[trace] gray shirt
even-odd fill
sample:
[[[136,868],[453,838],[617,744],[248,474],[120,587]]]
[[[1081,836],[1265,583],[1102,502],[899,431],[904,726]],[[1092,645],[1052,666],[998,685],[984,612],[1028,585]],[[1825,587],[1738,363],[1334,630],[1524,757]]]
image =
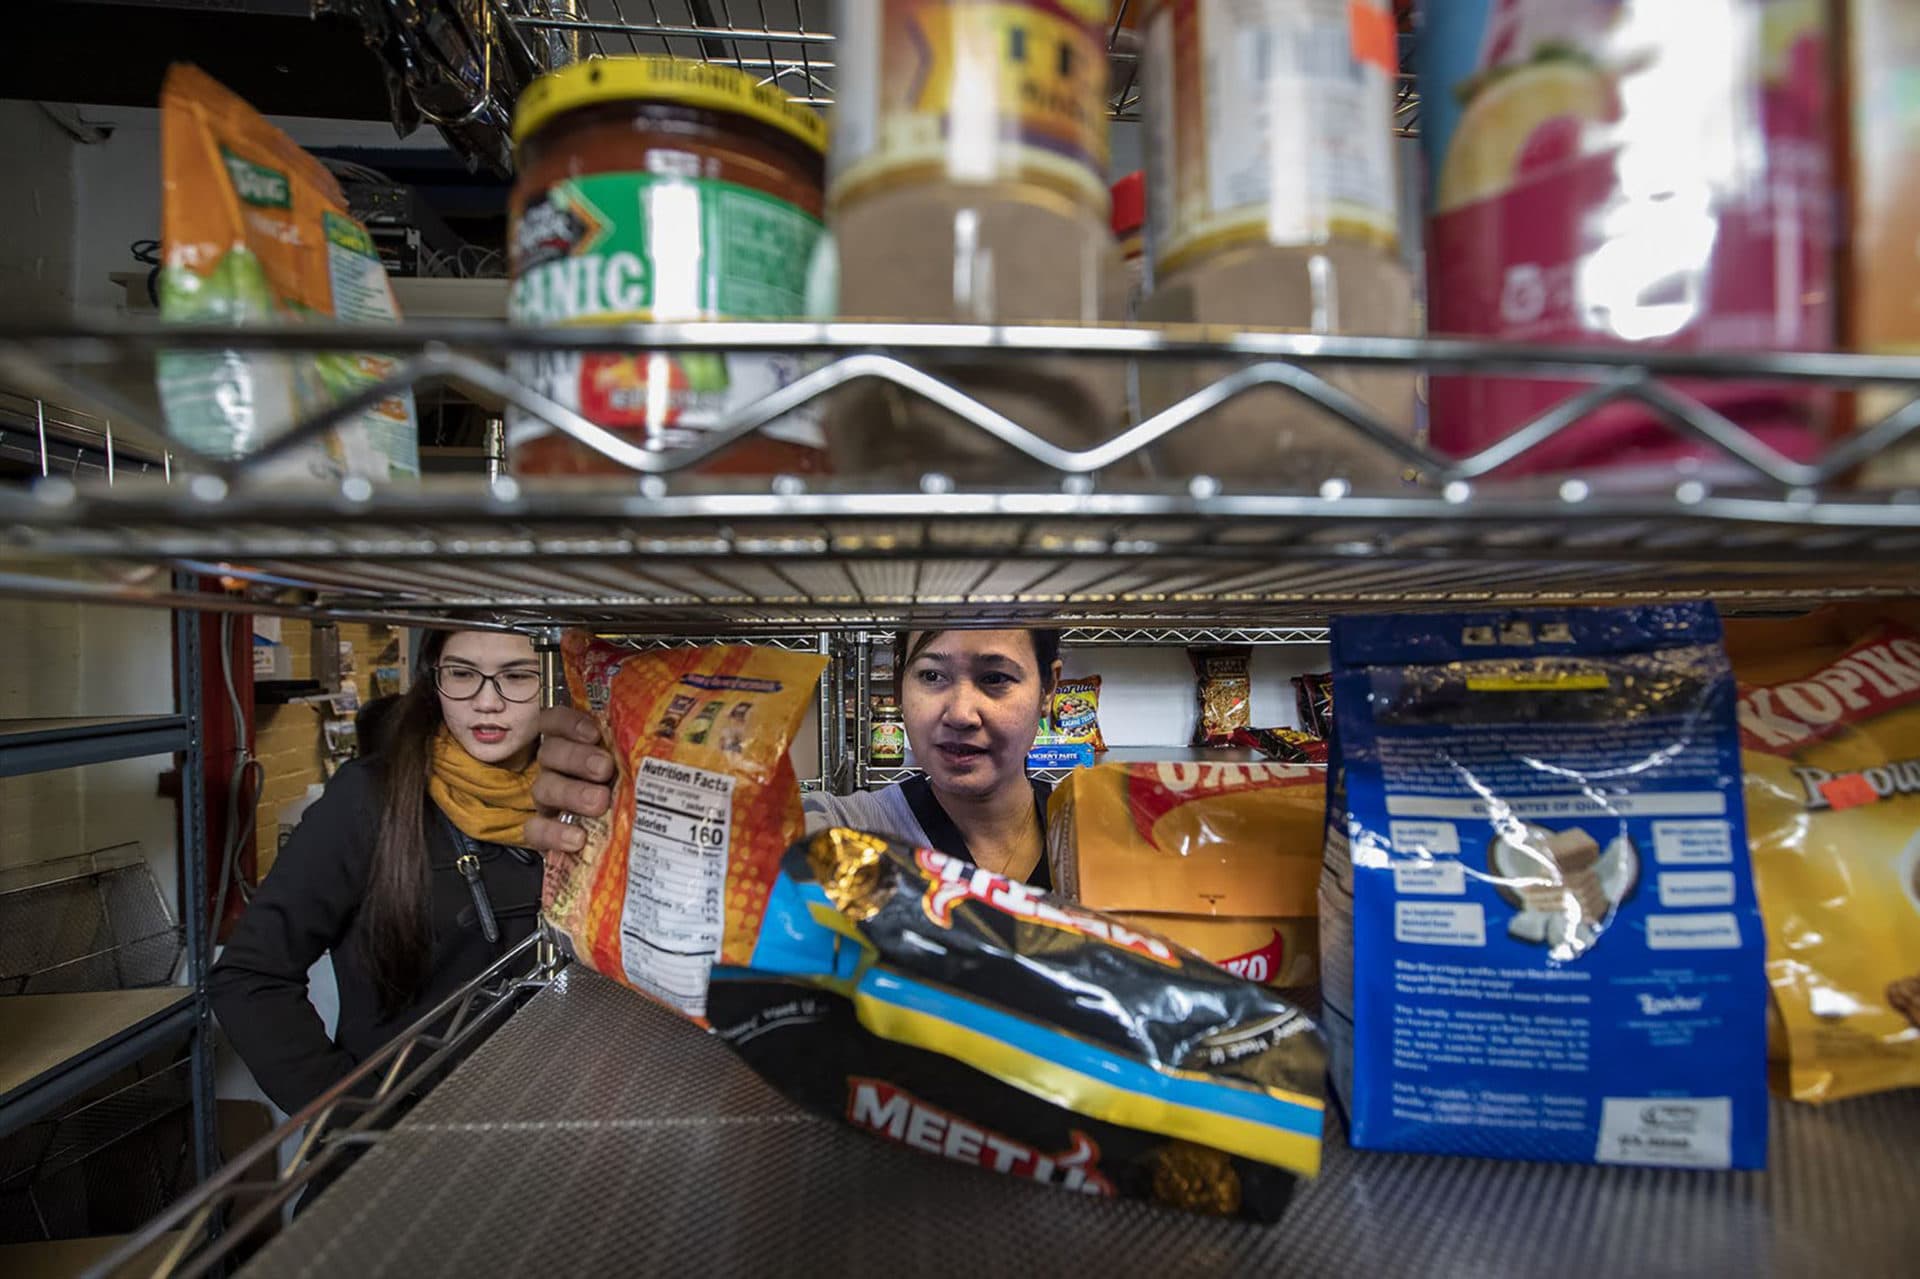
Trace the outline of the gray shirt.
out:
[[[811,834],[831,826],[840,826],[886,836],[916,847],[929,847],[932,841],[915,816],[900,785],[896,783],[880,789],[841,795],[813,792],[802,795],[807,833]]]
[[[876,834],[916,847],[932,848],[971,861],[965,838],[929,791],[925,777],[915,777],[906,782],[843,796],[811,792],[803,795],[807,834],[837,825]],[[1045,842],[1047,802],[1052,788],[1044,781],[1030,779],[1043,846]],[[1032,886],[1052,891],[1051,869],[1045,854],[1025,879]]]

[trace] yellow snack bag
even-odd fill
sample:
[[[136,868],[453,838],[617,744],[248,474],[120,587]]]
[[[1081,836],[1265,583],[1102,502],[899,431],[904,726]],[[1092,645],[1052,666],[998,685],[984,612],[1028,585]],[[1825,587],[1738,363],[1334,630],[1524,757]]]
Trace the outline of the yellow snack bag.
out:
[[[178,63],[169,70],[162,92],[163,262],[159,283],[161,314],[165,320],[246,326],[295,322],[394,323],[400,318],[391,287],[368,233],[348,212],[345,196],[326,168],[240,98],[194,67]],[[293,423],[372,386],[393,373],[394,360],[370,353],[270,353],[254,351],[163,352],[158,363],[159,390],[170,434],[194,450],[222,457],[248,456]],[[411,392],[394,393],[262,469],[274,478],[334,479],[351,473],[379,481],[418,475],[417,424]]]
[[[1789,1091],[1798,1100],[1820,1102],[1920,1083],[1920,631],[1889,616],[1866,621],[1853,610],[1828,612],[1790,623],[1729,623],[1729,650],[1739,682],[1747,820],[1756,885],[1768,933],[1768,974],[1777,1008]]]
[[[748,964],[783,855],[804,830],[800,791],[787,750],[827,660],[824,656],[742,646],[633,651],[570,632],[562,648],[573,705],[600,718],[618,769],[611,812],[587,824],[588,842],[580,853],[549,855],[543,899],[545,918],[568,938],[578,960],[706,1025],[707,976],[715,963]]]

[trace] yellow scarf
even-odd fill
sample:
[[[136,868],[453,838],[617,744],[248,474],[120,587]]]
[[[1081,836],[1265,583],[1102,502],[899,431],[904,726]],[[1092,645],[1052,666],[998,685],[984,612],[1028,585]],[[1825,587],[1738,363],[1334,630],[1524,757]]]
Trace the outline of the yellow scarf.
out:
[[[530,790],[541,769],[535,762],[518,772],[473,759],[443,724],[432,743],[432,770],[428,785],[429,796],[461,832],[478,841],[513,846],[523,845],[525,821],[536,812]]]

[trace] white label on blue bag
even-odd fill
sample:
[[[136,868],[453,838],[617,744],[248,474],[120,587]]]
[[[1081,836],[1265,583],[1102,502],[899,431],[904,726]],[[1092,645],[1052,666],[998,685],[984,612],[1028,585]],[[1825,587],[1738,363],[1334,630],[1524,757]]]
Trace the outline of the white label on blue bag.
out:
[[[1735,900],[1735,880],[1731,871],[1694,871],[1690,872],[1661,872],[1658,877],[1659,904],[1666,908],[1695,908],[1732,905]]]
[[[1694,1098],[1637,1098],[1604,1097],[1595,1162],[1698,1168],[1728,1168],[1731,1163],[1732,1100],[1726,1097]]]
[[[1684,821],[1654,821],[1653,828],[1655,860],[1662,864],[1728,864],[1734,859],[1729,822],[1712,820]]]
[[[1739,949],[1741,942],[1738,920],[1731,912],[1676,915],[1649,915],[1646,920],[1646,935],[1648,947],[1655,950]]]
[[[1405,895],[1440,895],[1459,896],[1465,893],[1465,871],[1460,863],[1449,861],[1442,862],[1410,861],[1393,863],[1392,867],[1396,894]]]
[[[1395,941],[1400,942],[1482,948],[1486,943],[1484,909],[1479,903],[1451,904],[1419,902],[1397,902],[1395,913]]]
[[[1389,833],[1395,851],[1405,856],[1434,855],[1454,855],[1460,852],[1458,829],[1452,822],[1395,820],[1389,822]]]

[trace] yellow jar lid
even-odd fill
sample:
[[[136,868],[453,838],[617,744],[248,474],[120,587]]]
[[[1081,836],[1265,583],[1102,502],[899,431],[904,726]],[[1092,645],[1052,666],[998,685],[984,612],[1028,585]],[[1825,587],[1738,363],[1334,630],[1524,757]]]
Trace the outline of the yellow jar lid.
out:
[[[783,131],[816,151],[825,152],[828,134],[825,118],[805,105],[790,101],[784,92],[731,67],[659,55],[633,55],[601,58],[576,63],[537,78],[519,97],[513,123],[513,138],[516,145],[561,114],[587,106],[620,101],[654,101],[736,114]]]

